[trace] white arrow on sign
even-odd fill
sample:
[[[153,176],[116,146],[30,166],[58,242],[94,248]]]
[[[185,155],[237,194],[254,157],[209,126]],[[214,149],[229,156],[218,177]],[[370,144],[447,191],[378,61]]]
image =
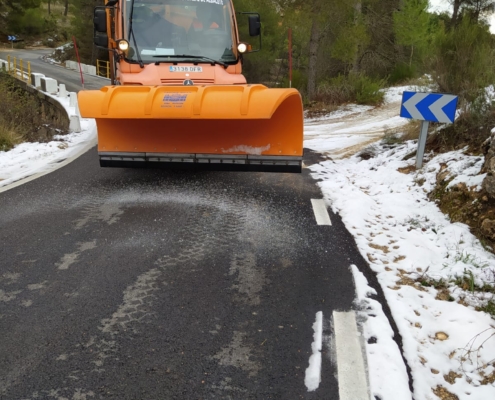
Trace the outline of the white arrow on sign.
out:
[[[410,114],[411,115],[413,119],[423,120],[423,116],[420,112],[416,107],[416,105],[429,95],[429,93],[416,93],[416,94],[406,101],[403,105]]]
[[[448,104],[454,100],[452,99],[456,97],[455,96],[451,96],[445,95],[438,100],[429,107],[432,113],[436,116],[438,121],[441,122],[447,122],[445,123],[451,122],[452,118],[448,117],[443,110],[444,107]]]

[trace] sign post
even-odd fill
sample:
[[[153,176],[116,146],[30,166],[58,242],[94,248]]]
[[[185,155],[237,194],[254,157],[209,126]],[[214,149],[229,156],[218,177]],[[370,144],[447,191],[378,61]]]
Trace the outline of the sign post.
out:
[[[422,166],[426,143],[429,122],[454,123],[456,110],[458,101],[458,97],[453,95],[447,94],[412,92],[405,91],[403,94],[400,116],[406,118],[418,120],[422,120],[420,135],[418,142],[418,146],[416,162],[416,168],[420,169]]]
[[[9,40],[11,42],[11,46],[13,50],[13,44],[16,39],[17,39],[16,36],[9,35],[8,38],[8,42]]]

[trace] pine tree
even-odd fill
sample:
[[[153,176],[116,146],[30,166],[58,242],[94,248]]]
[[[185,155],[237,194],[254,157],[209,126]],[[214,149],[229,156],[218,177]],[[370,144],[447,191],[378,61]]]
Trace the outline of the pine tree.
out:
[[[425,49],[428,43],[429,33],[430,16],[428,13],[428,0],[404,0],[403,7],[394,13],[394,26],[397,43],[401,45],[410,47],[411,51],[410,52],[409,64],[411,67],[413,60],[414,51],[421,51]]]

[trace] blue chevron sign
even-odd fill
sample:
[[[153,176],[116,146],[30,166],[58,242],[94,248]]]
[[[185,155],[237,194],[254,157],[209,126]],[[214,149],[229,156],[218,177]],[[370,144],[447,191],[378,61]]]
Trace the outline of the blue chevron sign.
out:
[[[458,101],[458,97],[453,95],[445,94],[431,93],[411,92],[405,91],[403,94],[400,116],[406,118],[433,122],[448,123],[454,123],[456,111]]]
[[[8,36],[8,41],[15,41],[16,40],[16,36]]]

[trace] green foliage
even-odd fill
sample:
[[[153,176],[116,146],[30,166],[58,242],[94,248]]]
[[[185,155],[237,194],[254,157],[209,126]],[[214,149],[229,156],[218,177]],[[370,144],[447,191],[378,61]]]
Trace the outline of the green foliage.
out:
[[[416,70],[416,66],[405,63],[398,63],[394,68],[388,78],[388,82],[392,85],[404,82],[409,80],[415,78],[417,74]]]
[[[350,64],[354,63],[358,54],[360,47],[366,47],[369,41],[369,37],[365,26],[361,20],[358,22],[354,22],[344,25],[340,31],[333,44],[332,47],[331,55],[336,59],[344,62]]]
[[[38,34],[47,30],[49,23],[41,14],[41,9],[27,9],[21,20],[22,29],[21,27],[22,32],[29,35],[33,35]]]
[[[455,124],[449,125],[432,136],[429,140],[429,145],[438,151],[450,151],[469,146],[469,150],[475,154],[479,153],[483,143],[490,135],[492,127],[495,126],[495,104],[488,103],[484,95],[481,95],[472,103],[464,105],[465,110],[456,120]]]
[[[355,88],[356,94],[356,101],[358,104],[373,105],[378,105],[382,103],[384,98],[384,93],[380,90],[385,86],[385,82],[382,80],[376,80],[370,77],[363,75],[359,75],[355,76],[351,75],[353,84]]]
[[[489,300],[484,306],[475,308],[479,311],[483,311],[489,314],[494,318],[495,318],[495,300]]]
[[[495,61],[494,40],[486,26],[478,24],[469,18],[464,18],[453,30],[442,29],[436,34],[434,43],[436,52],[433,61],[433,67],[441,91],[456,94],[469,101],[476,99],[479,94],[479,90],[495,82]]]
[[[318,87],[317,101],[321,101],[330,104],[338,104],[354,102],[359,104],[374,105],[378,105],[383,102],[384,94],[381,90],[384,86],[385,82],[382,80],[377,80],[362,74],[351,74],[347,76],[340,75],[325,82]]]
[[[305,74],[301,71],[299,70],[293,70],[292,77],[292,87],[295,88],[299,90],[304,90],[307,84],[307,78]],[[280,87],[280,86],[288,89],[289,85],[289,77],[288,75],[282,80],[282,84],[278,86]]]
[[[405,0],[403,8],[393,14],[394,30],[396,38],[398,44],[409,47],[410,49],[409,65],[412,65],[414,53],[416,52],[420,61],[424,56],[425,51],[428,45],[429,39],[430,15],[427,11],[429,5],[427,0]]]
[[[0,71],[0,93],[3,93],[0,97],[0,150],[8,150],[16,144],[22,142],[24,138],[29,138],[30,131],[32,131],[37,124],[39,113],[39,105],[27,92],[16,87],[13,80],[15,79]]]
[[[15,3],[16,6],[10,9],[7,15],[8,16],[6,25],[9,32],[28,36],[38,35],[56,30],[57,26],[57,21],[55,15],[46,15],[40,7],[40,1],[34,1]]]
[[[12,149],[16,145],[22,142],[22,136],[18,135],[14,128],[9,124],[5,122],[1,117],[0,119],[0,151],[7,151]]]

